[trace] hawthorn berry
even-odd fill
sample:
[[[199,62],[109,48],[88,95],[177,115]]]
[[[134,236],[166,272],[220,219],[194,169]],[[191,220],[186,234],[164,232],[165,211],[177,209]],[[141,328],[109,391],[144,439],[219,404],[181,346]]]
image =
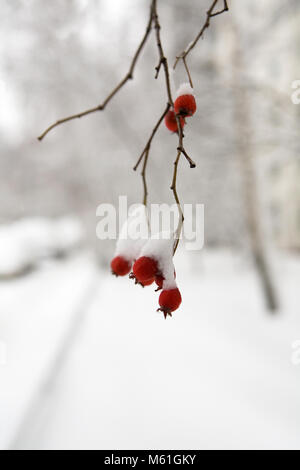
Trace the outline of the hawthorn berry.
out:
[[[178,309],[180,305],[182,300],[180,292],[178,288],[173,288],[175,289],[163,290],[161,293],[159,298],[159,302],[160,308],[157,310],[163,312],[165,319],[167,315],[172,316],[172,312]]]
[[[163,285],[164,278],[163,275],[159,274],[160,275],[155,276],[155,282],[158,287],[157,291],[158,290],[162,289]]]
[[[165,117],[165,124],[168,129],[173,132],[178,132],[178,128],[175,114],[173,110],[169,110]],[[180,122],[182,130],[183,129],[185,124],[185,119],[182,117],[180,117]]]
[[[137,281],[143,284],[144,282],[154,278],[157,272],[158,272],[158,268],[156,260],[152,258],[146,256],[142,256],[136,260],[133,266],[133,274]]]
[[[188,117],[193,115],[196,111],[196,104],[195,97],[191,94],[185,94],[178,96],[174,104],[174,110],[177,115],[184,117]]]
[[[162,274],[158,274],[155,276],[155,280],[157,287],[157,291],[163,288],[163,283],[165,279],[163,275]],[[176,272],[174,268],[174,279],[176,279]]]
[[[155,280],[155,278],[153,277],[149,279],[141,281],[138,280],[133,272],[131,272],[129,276],[129,278],[134,280],[136,285],[137,283],[143,287],[145,287],[151,285]]]
[[[115,256],[111,262],[111,269],[113,274],[117,276],[124,276],[128,274],[130,272],[131,268],[131,263],[123,257],[121,256]]]
[[[153,284],[153,283],[155,279],[154,277],[148,280],[145,280],[139,283],[143,286],[142,287],[150,286],[149,285]]]

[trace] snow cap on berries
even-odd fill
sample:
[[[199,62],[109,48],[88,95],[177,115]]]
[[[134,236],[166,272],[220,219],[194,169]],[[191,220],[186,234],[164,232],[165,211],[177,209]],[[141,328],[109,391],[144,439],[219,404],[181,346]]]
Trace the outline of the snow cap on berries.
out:
[[[135,262],[133,266],[133,276],[138,282],[143,284],[144,282],[154,278],[158,271],[158,267],[157,262],[153,257],[144,256],[140,256]]]
[[[115,256],[121,256],[131,262],[138,258],[141,250],[147,241],[149,233],[147,208],[142,204],[140,204],[131,211],[120,232],[116,247]]]
[[[192,116],[196,112],[197,106],[192,87],[187,83],[180,86],[177,92],[177,97],[174,103],[174,110],[177,115],[184,117],[188,117]]]
[[[194,97],[194,90],[189,83],[182,83],[179,87],[176,92],[176,98],[183,95],[193,95]]]
[[[174,246],[174,238],[172,233],[168,232],[161,232],[154,237],[148,240],[148,241],[143,247],[139,256],[143,256],[155,259],[157,263],[159,271],[164,278],[163,283],[163,289],[169,289],[176,288],[177,286],[174,276],[173,252]]]

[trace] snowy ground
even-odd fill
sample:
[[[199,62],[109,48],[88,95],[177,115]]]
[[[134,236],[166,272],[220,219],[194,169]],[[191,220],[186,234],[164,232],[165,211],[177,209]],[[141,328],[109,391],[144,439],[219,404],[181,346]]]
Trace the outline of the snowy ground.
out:
[[[179,252],[176,268],[178,281],[183,297],[183,304],[173,318],[165,320],[156,312],[157,296],[152,287],[143,289],[124,279],[114,279],[106,272],[98,272],[89,256],[81,255],[68,261],[50,263],[21,281],[0,284],[0,339],[7,344],[7,364],[0,367],[0,447],[22,449],[128,449],[295,448],[300,449],[300,366],[292,363],[292,343],[300,338],[300,317],[298,296],[300,272],[300,260],[277,257],[275,271],[282,298],[282,311],[273,317],[265,312],[255,276],[243,261],[227,252],[205,252],[200,255]]]

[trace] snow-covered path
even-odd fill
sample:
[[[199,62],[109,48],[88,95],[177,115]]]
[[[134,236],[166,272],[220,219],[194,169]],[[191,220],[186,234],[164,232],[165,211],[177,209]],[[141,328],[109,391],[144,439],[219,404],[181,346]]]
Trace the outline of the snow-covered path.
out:
[[[300,365],[293,365],[291,360],[293,340],[300,339],[300,320],[298,296],[300,264],[280,261],[277,267],[283,299],[283,312],[275,318],[264,313],[253,273],[221,256],[208,256],[205,272],[201,273],[197,262],[194,272],[184,259],[179,260],[178,279],[183,295],[184,303],[173,319],[164,320],[155,311],[157,299],[152,287],[144,290],[125,279],[115,279],[104,275],[97,295],[86,314],[85,321],[76,342],[57,376],[49,393],[45,393],[31,417],[26,428],[21,429],[13,443],[15,448],[53,449],[62,448],[128,449],[253,448],[300,448]]]
[[[0,340],[6,351],[5,363],[0,364],[0,448],[7,448],[11,446],[23,425],[36,411],[37,404],[44,401],[44,395],[51,384],[51,380],[58,372],[61,360],[65,356],[83,316],[95,291],[95,282],[99,274],[88,256],[84,254],[61,262],[49,262],[31,275],[12,282],[0,283]]]

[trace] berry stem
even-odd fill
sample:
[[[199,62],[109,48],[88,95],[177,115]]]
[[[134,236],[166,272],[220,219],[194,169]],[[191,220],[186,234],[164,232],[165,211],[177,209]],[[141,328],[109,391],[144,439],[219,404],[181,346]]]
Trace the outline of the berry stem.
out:
[[[143,202],[144,205],[147,206],[148,188],[147,187],[146,175],[146,171],[149,154],[150,148],[147,148],[144,158],[144,161],[142,170],[141,174],[142,178],[144,191]]]
[[[152,141],[165,116],[169,110],[170,108],[170,104],[168,103],[163,113],[160,117],[153,129],[149,139],[148,140],[137,162],[133,168],[135,172],[136,171],[142,160],[146,152],[150,149]]]
[[[193,88],[193,84],[189,68],[187,64],[186,58],[184,57],[182,58],[183,62],[183,63],[185,67],[189,81],[191,88]]]
[[[168,102],[167,105],[163,113],[160,117],[153,129],[149,139],[148,140],[145,147],[133,169],[136,171],[138,167],[144,158],[143,166],[141,174],[142,178],[144,194],[143,197],[143,203],[146,207],[147,205],[148,189],[147,185],[146,176],[146,172],[149,154],[152,141],[157,131],[169,110],[170,109],[170,105]]]
[[[174,165],[173,177],[171,187],[170,189],[172,190],[178,209],[179,214],[179,218],[178,225],[176,231],[174,235],[175,240],[174,243],[173,253],[174,255],[176,251],[178,246],[184,220],[184,217],[179,198],[177,191],[177,181],[178,165],[180,160],[181,152],[179,149],[177,155]]]

